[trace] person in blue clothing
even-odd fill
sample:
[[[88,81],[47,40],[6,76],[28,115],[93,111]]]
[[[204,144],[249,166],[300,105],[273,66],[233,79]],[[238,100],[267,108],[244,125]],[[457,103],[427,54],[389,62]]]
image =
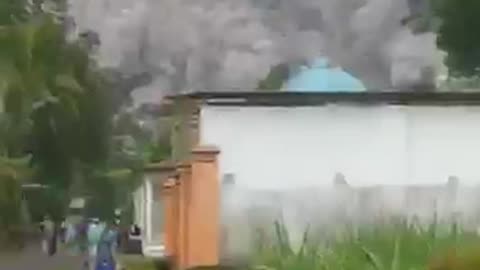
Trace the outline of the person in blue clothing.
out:
[[[117,242],[117,238],[118,230],[113,222],[105,226],[105,227],[102,233],[99,241],[97,247],[96,265],[95,270],[116,270],[117,259],[116,256]]]
[[[99,220],[97,218],[93,218],[90,223],[88,229],[87,235],[88,241],[88,249],[89,257],[88,261],[89,267],[90,270],[95,270],[97,251],[97,247],[101,237],[102,233],[104,230],[103,224],[100,224]]]

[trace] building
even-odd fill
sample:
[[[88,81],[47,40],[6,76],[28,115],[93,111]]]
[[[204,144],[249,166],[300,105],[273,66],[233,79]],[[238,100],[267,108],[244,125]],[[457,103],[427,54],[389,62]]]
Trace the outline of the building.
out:
[[[339,172],[346,176],[350,184],[356,186],[410,184],[432,184],[444,182],[451,175],[459,176],[465,184],[477,184],[480,179],[480,172],[476,168],[476,160],[480,158],[480,129],[476,126],[480,118],[480,93],[376,93],[369,92],[357,93],[306,93],[298,92],[264,93],[252,92],[248,93],[198,93],[177,97],[179,111],[174,132],[174,156],[178,161],[188,158],[189,149],[196,145],[214,145],[220,149],[220,175],[234,175],[236,184],[259,188],[289,188],[293,178],[297,187],[330,185],[332,177]]]
[[[358,222],[371,222],[381,213],[403,214],[410,217],[427,219],[437,214],[446,220],[459,213],[465,217],[464,224],[478,226],[478,212],[480,204],[477,187],[480,182],[480,171],[476,166],[480,156],[480,93],[361,92],[357,93],[261,92],[213,93],[202,92],[172,97],[174,103],[172,139],[174,167],[159,180],[162,187],[153,189],[160,194],[164,209],[150,207],[148,211],[163,213],[163,225],[152,226],[162,234],[165,255],[170,256],[179,268],[214,264],[248,255],[252,228],[259,223],[268,224],[281,216],[289,229],[290,239],[294,242],[300,242],[306,224],[338,224],[348,219]]]
[[[134,223],[138,226],[141,231],[140,240],[141,238],[141,248],[144,255],[151,257],[160,257],[164,256],[163,225],[163,214],[161,211],[163,208],[162,199],[159,192],[165,178],[171,174],[174,170],[175,166],[168,162],[159,162],[145,166],[145,175],[143,183],[135,190],[133,195],[134,201]],[[148,129],[153,131],[153,137],[158,139],[159,141],[167,143],[170,137],[169,132],[171,108],[167,106],[160,107],[152,104],[148,104],[141,107],[134,113],[140,120],[142,124],[147,125]],[[132,252],[138,252],[137,244],[132,244]],[[150,117],[156,117],[156,119],[150,119]]]
[[[176,167],[166,161],[162,163],[152,164],[145,167],[145,175],[143,183],[135,190],[133,195],[134,201],[134,215],[133,219],[135,224],[141,229],[141,247],[143,255],[150,257],[161,257],[165,256],[164,229],[164,206],[161,194],[163,183],[171,176]]]

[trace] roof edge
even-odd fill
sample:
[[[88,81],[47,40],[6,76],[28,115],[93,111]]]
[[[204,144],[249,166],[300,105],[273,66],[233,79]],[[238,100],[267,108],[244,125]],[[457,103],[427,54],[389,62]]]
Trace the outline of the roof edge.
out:
[[[411,92],[389,91],[375,92],[371,91],[367,92],[275,92],[250,91],[243,92],[196,92],[171,96],[167,97],[171,100],[182,99],[194,99],[203,101],[204,104],[217,105],[258,106],[312,106],[333,103],[351,103],[359,105],[378,104],[405,105],[441,105],[445,106],[452,105],[480,105],[480,92]]]

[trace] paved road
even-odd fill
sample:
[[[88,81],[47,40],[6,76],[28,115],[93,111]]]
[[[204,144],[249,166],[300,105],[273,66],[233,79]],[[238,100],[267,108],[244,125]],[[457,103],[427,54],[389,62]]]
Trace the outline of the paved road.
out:
[[[16,254],[0,254],[0,270],[71,270],[81,270],[81,259],[67,254],[61,251],[52,257],[49,257],[42,253],[40,248],[40,244],[34,242],[22,251]]]

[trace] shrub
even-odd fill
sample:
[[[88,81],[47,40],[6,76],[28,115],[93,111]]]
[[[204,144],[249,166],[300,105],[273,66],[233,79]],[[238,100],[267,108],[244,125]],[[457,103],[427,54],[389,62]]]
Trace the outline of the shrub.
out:
[[[275,222],[274,229],[276,236],[266,243],[264,239],[262,244],[256,247],[256,254],[253,259],[253,268],[281,270],[322,270],[333,269],[353,270],[372,269],[377,270],[424,269],[430,264],[430,270],[467,270],[480,269],[480,251],[479,238],[477,234],[459,230],[456,224],[448,226],[441,226],[434,222],[425,228],[399,220],[386,224],[361,227],[354,230],[346,230],[341,233],[343,237],[339,238],[331,234],[321,235],[312,234],[309,229],[305,231],[302,244],[298,251],[294,252],[290,244],[286,227],[280,222]],[[433,254],[441,254],[449,250],[451,255],[440,258],[451,258],[446,260],[435,261],[429,264],[430,258]],[[452,260],[456,263],[456,267],[451,269]],[[464,248],[469,246],[476,247],[468,249]],[[460,264],[463,268],[458,268]]]

